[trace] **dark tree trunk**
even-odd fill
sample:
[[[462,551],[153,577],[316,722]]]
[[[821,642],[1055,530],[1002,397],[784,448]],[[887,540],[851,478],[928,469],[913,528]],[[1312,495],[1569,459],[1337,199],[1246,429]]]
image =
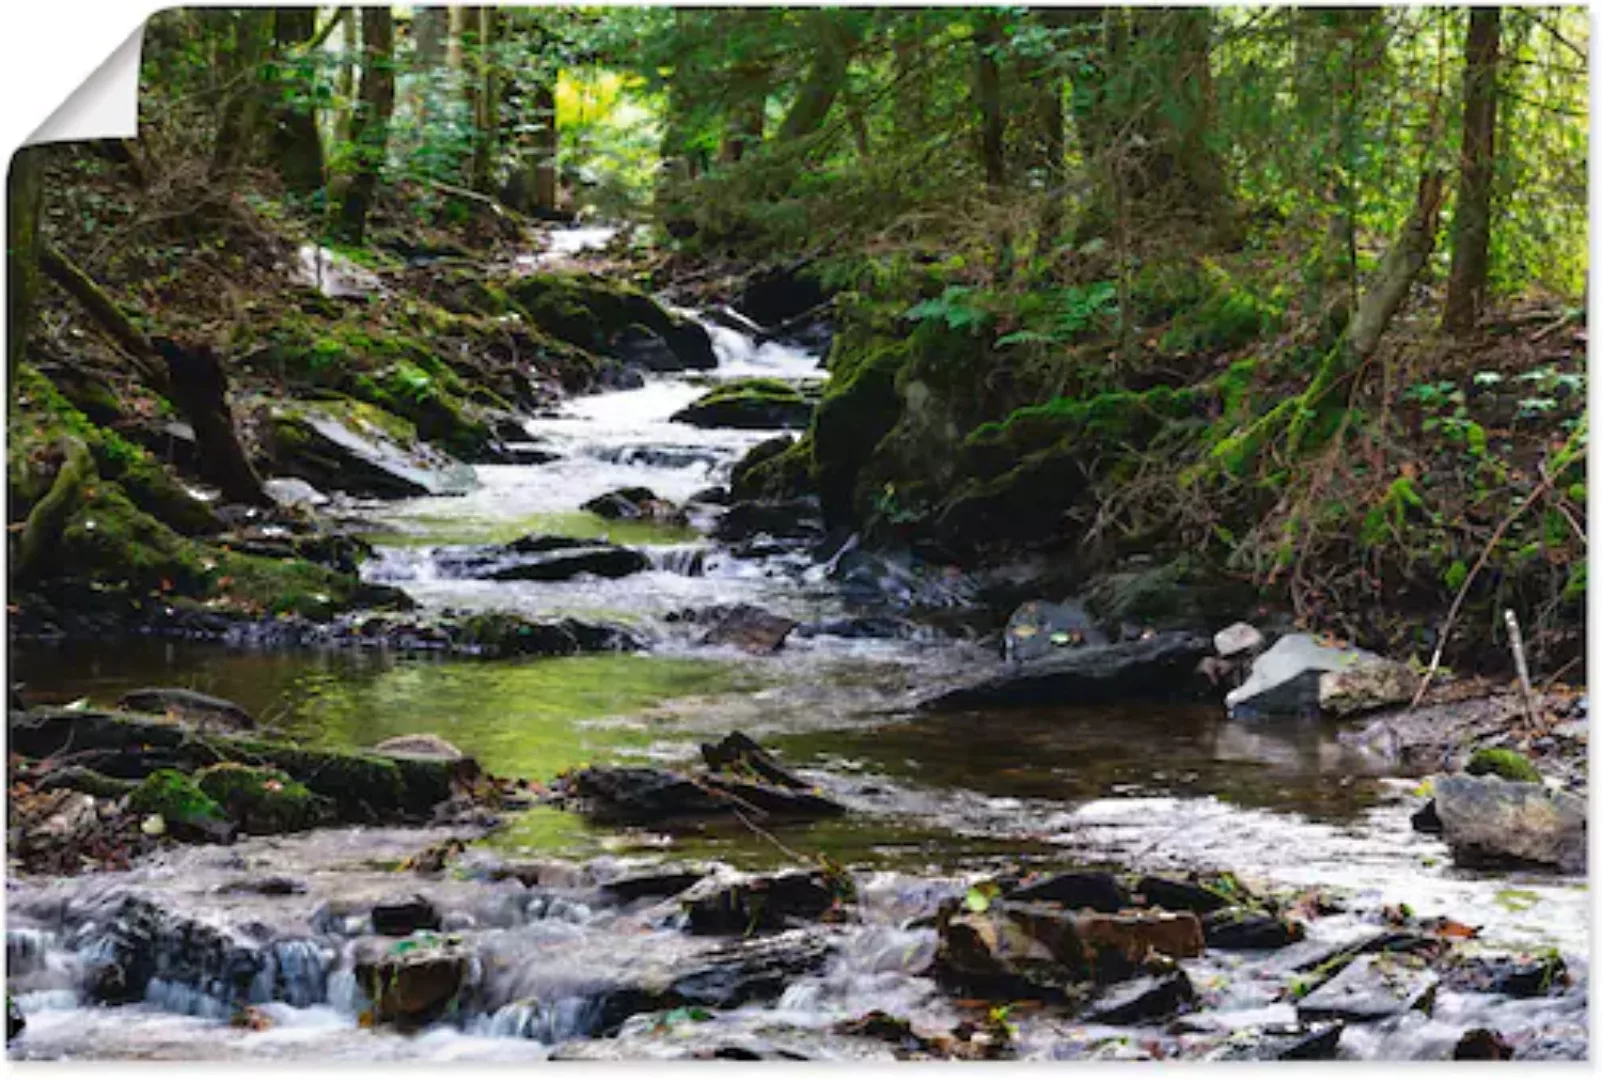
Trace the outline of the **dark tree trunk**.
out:
[[[732,73],[731,102],[726,111],[724,135],[719,150],[719,160],[724,163],[739,162],[749,152],[761,144],[765,135],[766,107],[770,75],[765,65],[738,65]]]
[[[1456,335],[1471,332],[1483,309],[1488,276],[1495,150],[1500,9],[1495,7],[1471,8],[1467,41],[1463,96],[1464,100],[1460,177],[1453,223],[1452,256],[1443,321],[1445,328]]]
[[[259,477],[240,444],[227,398],[227,377],[219,361],[208,347],[185,348],[170,339],[158,338],[152,342],[166,364],[171,397],[194,430],[196,443],[196,465],[203,479],[218,486],[225,501],[258,506],[272,505]]]
[[[990,13],[981,14],[974,33],[975,57],[974,104],[979,117],[979,151],[986,182],[992,188],[1004,187],[1006,181],[1004,152],[1005,124],[1001,98],[1001,78],[999,54],[1003,44],[1003,32],[999,17]]]
[[[558,200],[558,155],[560,150],[554,75],[549,80],[534,87],[532,98],[535,122],[539,127],[533,138],[533,198],[536,210],[549,212],[556,211]]]
[[[340,9],[338,22],[341,39],[341,61],[335,88],[337,104],[334,125],[334,139],[337,144],[349,143],[352,123],[355,110],[355,72],[359,47],[359,38],[354,7],[347,6]]]
[[[227,67],[230,85],[224,97],[211,164],[211,172],[214,177],[229,174],[252,159],[261,131],[268,86],[261,77],[260,70],[267,57],[272,25],[272,10],[264,8],[243,8],[234,13],[233,49]]]
[[[316,8],[310,7],[276,8],[274,19],[274,45],[279,63],[271,140],[273,156],[286,189],[300,195],[309,195],[321,189],[324,183],[324,155],[314,107],[308,104],[286,99],[286,91],[295,92],[294,75],[285,69],[286,57],[312,40],[316,32]]]
[[[7,374],[14,377],[17,364],[23,359],[31,328],[40,280],[40,213],[43,189],[43,149],[39,147],[23,147],[14,154],[9,172],[7,189]]]
[[[351,124],[351,138],[355,159],[354,171],[342,196],[338,226],[342,239],[357,246],[364,242],[368,210],[375,195],[387,148],[389,127],[395,96],[393,16],[389,7],[363,7],[361,17],[363,49],[360,89]]]
[[[788,141],[812,134],[822,127],[844,84],[852,52],[857,44],[855,34],[839,21],[837,11],[828,9],[812,9],[809,14],[816,41],[809,70],[795,98],[780,127],[779,139]]]

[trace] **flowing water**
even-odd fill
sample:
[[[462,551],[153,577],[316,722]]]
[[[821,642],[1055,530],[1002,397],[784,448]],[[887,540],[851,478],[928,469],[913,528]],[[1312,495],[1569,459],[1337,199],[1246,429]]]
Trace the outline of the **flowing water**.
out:
[[[883,1056],[885,1045],[828,1035],[832,1023],[878,1008],[934,1026],[955,1024],[952,1005],[921,975],[934,933],[900,927],[987,869],[1069,866],[1228,869],[1262,887],[1329,886],[1345,893],[1354,912],[1393,902],[1480,925],[1487,947],[1560,949],[1582,979],[1589,953],[1584,881],[1535,875],[1477,875],[1454,869],[1441,842],[1408,829],[1412,787],[1340,745],[1329,725],[1231,723],[1219,708],[1130,706],[919,715],[907,707],[913,695],[1000,662],[975,643],[928,635],[900,641],[798,633],[771,658],[701,644],[676,611],[746,601],[814,625],[858,613],[819,566],[793,556],[743,560],[704,539],[705,515],[682,527],[609,522],[579,509],[586,500],[620,487],[643,486],[676,503],[725,480],[731,463],[772,432],[694,429],[668,418],[718,380],[762,374],[796,381],[826,378],[816,354],[709,325],[721,364],[714,372],[648,377],[644,388],[573,399],[556,415],[526,422],[529,441],[559,457],[544,466],[481,466],[470,494],[358,505],[378,550],[363,574],[404,588],[426,608],[494,609],[628,621],[653,641],[651,653],[485,662],[346,651],[267,653],[153,641],[14,649],[13,670],[35,700],[108,703],[135,686],[181,685],[236,700],[273,729],[314,743],[359,747],[399,733],[435,732],[476,756],[493,773],[542,779],[583,762],[687,762],[702,740],[739,728],[766,744],[854,811],[843,819],[759,835],[737,824],[670,838],[641,830],[598,829],[555,809],[527,811],[479,844],[466,860],[714,858],[744,869],[793,864],[787,850],[827,855],[857,872],[864,899],[860,924],[818,930],[839,947],[821,974],[796,978],[779,1000],[677,1025],[635,1017],[615,1040],[590,1040],[596,995],[651,969],[691,962],[707,944],[679,933],[670,907],[620,906],[583,887],[548,889],[450,876],[426,887],[483,961],[461,1015],[411,1036],[363,1029],[346,937],[326,932],[328,911],[395,892],[394,864],[443,836],[423,829],[350,829],[169,851],[128,873],[8,882],[8,970],[29,1024],[11,1052],[21,1056],[497,1060],[598,1052],[670,1056],[690,1041],[751,1039],[799,1055]],[[124,894],[151,896],[176,916],[219,926],[261,966],[251,992],[273,1023],[265,1032],[229,1027],[204,986],[156,981],[142,1004],[86,1009],[79,980]],[[438,555],[463,545],[505,541],[533,531],[605,537],[650,551],[653,568],[621,579],[539,583],[456,579],[438,573]],[[1493,1004],[1443,993],[1434,1014],[1348,1036],[1342,1053],[1394,1057],[1436,1054],[1468,1026],[1565,1032],[1584,1046],[1584,988],[1557,999]],[[1190,973],[1214,1011],[1213,1029],[1163,1036],[1165,1053],[1200,1054],[1236,1026],[1289,1019],[1273,997],[1285,973],[1248,956],[1204,958]],[[1019,1023],[1019,1049],[1030,1055],[1124,1056],[1130,1032],[1062,1026],[1042,1017]],[[308,884],[304,895],[271,898],[225,891],[230,881],[286,873]],[[1355,915],[1316,922],[1314,938],[1335,941],[1358,929]]]

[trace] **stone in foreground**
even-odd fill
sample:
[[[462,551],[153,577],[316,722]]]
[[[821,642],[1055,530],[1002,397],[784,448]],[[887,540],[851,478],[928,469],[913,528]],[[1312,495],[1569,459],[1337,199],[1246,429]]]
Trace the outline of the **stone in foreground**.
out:
[[[1477,777],[1455,776],[1436,781],[1434,802],[1444,837],[1457,863],[1464,866],[1535,865],[1558,869],[1566,873],[1584,873],[1586,868],[1586,805],[1582,799],[1568,792],[1550,792],[1539,784],[1509,782],[1493,775]]]
[[[1384,954],[1360,956],[1328,982],[1312,992],[1298,1004],[1298,1015],[1303,1021],[1333,1019],[1362,1022],[1380,1020],[1416,1009],[1429,1010],[1438,982],[1421,958],[1408,955]]]

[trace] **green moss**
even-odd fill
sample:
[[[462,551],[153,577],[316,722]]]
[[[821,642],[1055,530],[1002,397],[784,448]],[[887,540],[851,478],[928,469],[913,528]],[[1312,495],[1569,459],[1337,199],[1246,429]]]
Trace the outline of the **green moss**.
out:
[[[330,821],[332,808],[328,799],[318,796],[280,770],[254,767],[226,761],[202,770],[194,778],[199,789],[214,801],[249,834],[272,834],[305,830]]]
[[[144,592],[174,592],[193,596],[206,590],[209,580],[201,546],[183,537],[131,503],[115,484],[102,483],[93,485],[63,531],[61,547],[55,556],[55,565],[63,575]]]
[[[871,339],[861,344],[843,336],[837,339],[830,357],[831,380],[815,412],[809,432],[814,474],[826,517],[832,521],[849,520],[859,473],[900,418],[902,406],[896,387],[897,376],[915,355],[910,340]]]
[[[142,814],[159,814],[172,826],[206,829],[226,824],[227,816],[221,806],[197,786],[191,778],[174,769],[159,769],[147,776],[128,796],[130,809]]]
[[[1504,748],[1482,748],[1474,751],[1465,767],[1465,772],[1473,776],[1494,775],[1510,782],[1541,783],[1541,775],[1527,758],[1515,751]]]
[[[813,467],[811,434],[797,440],[784,436],[764,441],[752,449],[731,471],[730,489],[734,499],[786,499],[809,493],[813,487]]]
[[[340,573],[302,559],[279,559],[222,551],[215,558],[210,583],[212,593],[236,608],[252,613],[279,615],[296,614],[316,619],[326,619],[352,606],[362,592],[362,584],[356,575]]]

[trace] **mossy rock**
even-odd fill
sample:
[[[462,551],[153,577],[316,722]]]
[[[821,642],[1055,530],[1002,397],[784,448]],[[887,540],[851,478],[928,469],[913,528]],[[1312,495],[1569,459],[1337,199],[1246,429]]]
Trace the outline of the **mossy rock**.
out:
[[[1540,783],[1542,779],[1540,773],[1526,757],[1515,751],[1505,748],[1480,748],[1473,752],[1464,770],[1470,776],[1494,775],[1511,782],[1530,783]]]
[[[248,833],[258,835],[303,831],[329,822],[334,818],[332,800],[315,794],[280,770],[226,762],[199,771],[195,777],[198,788],[213,800]]]
[[[201,595],[207,591],[211,580],[204,562],[205,549],[133,505],[116,484],[102,482],[91,486],[80,506],[68,521],[52,563],[57,576],[115,585],[137,593],[175,593],[181,595]]]
[[[814,489],[811,435],[798,439],[785,435],[763,441],[751,449],[731,470],[730,491],[734,500],[787,500],[811,493]]]
[[[193,496],[148,452],[108,429],[96,425],[70,403],[50,381],[29,365],[17,366],[8,415],[8,478],[10,520],[19,520],[48,489],[60,460],[57,448],[69,436],[81,439],[91,452],[100,477],[120,485],[131,503],[181,534],[193,536],[219,532],[223,525],[207,504]]]
[[[1062,518],[1087,488],[1088,479],[1076,448],[1066,441],[1029,455],[1000,476],[966,482],[945,503],[935,522],[935,536],[945,550],[962,557],[972,556],[992,545],[1029,545],[1053,540],[1063,536]]]
[[[505,292],[534,324],[568,343],[592,352],[620,355],[619,346],[636,338],[640,327],[661,339],[678,369],[710,369],[718,365],[708,332],[696,322],[670,312],[640,290],[580,274],[542,273],[524,276],[505,283]]]
[[[800,388],[780,380],[768,378],[754,378],[731,381],[715,388],[673,415],[671,420],[696,426],[762,430],[806,427],[813,413],[813,402]]]
[[[161,816],[169,828],[180,834],[187,833],[216,838],[231,829],[227,813],[189,777],[175,769],[164,768],[151,772],[128,796],[129,808],[140,814]]]
[[[1257,596],[1251,586],[1220,575],[1200,559],[1187,553],[1151,566],[1102,574],[1092,582],[1085,596],[1086,606],[1102,623],[1112,628],[1121,625],[1167,629],[1190,628],[1203,630],[1230,622],[1254,604]]]
[[[895,386],[898,373],[914,356],[910,341],[872,338],[864,342],[855,334],[843,334],[836,338],[830,357],[831,379],[817,408],[809,431],[816,482],[826,521],[832,525],[851,522],[858,477],[878,446],[900,420],[902,403]]]

